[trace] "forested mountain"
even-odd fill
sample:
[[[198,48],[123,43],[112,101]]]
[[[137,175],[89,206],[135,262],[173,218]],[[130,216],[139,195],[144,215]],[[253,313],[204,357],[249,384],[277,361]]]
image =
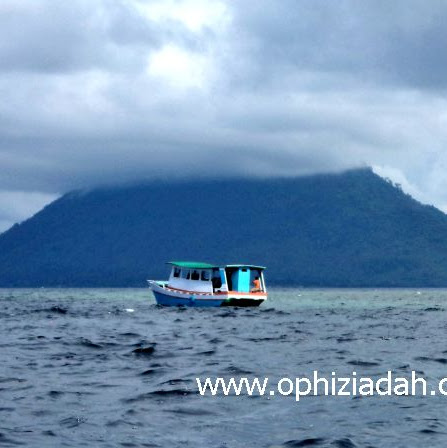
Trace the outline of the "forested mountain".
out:
[[[374,174],[369,168],[336,174],[285,179],[194,181],[172,183],[160,182],[129,187],[104,188],[86,192],[72,192],[53,202],[33,217],[0,235],[0,286],[144,286],[147,278],[164,279],[168,273],[164,262],[172,259],[203,261],[218,263],[253,263],[267,266],[267,284],[317,286],[447,286],[447,215],[433,207],[420,204],[395,186]]]

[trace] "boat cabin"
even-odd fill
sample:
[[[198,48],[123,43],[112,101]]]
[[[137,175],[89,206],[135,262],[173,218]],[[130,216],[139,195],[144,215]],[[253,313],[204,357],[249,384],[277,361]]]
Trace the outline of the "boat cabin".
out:
[[[246,293],[253,292],[266,292],[263,271],[265,268],[260,266],[246,265],[228,265],[225,267],[226,281],[228,286],[228,290],[230,291]]]
[[[249,265],[227,265],[223,267],[206,263],[190,262],[169,262],[172,268],[168,283],[168,287],[185,291],[199,292],[211,294],[213,293],[234,292],[244,293],[259,292],[265,293],[266,289],[263,272],[265,267]]]

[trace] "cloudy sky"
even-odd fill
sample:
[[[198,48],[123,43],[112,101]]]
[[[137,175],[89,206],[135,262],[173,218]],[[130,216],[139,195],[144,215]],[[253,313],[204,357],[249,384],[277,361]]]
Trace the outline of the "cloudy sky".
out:
[[[379,173],[398,182],[419,200],[447,209],[447,1],[443,0],[128,0],[0,0],[0,231],[26,218],[59,195],[70,190],[161,177],[290,176],[370,165]]]

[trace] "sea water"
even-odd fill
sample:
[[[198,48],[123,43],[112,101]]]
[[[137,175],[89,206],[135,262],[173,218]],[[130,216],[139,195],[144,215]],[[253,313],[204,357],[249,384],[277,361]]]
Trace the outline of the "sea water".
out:
[[[298,402],[295,396],[234,394],[200,395],[195,378],[268,378],[272,385],[282,378],[311,377],[313,370],[326,377],[351,375],[355,371],[357,376],[382,377],[389,371],[408,379],[413,371],[434,383],[447,376],[447,290],[328,290],[273,288],[269,292],[269,300],[258,308],[232,308],[198,309],[158,307],[147,289],[0,289],[0,446],[73,447],[289,447],[313,446],[342,447],[445,447],[447,443],[447,396],[327,396],[323,394],[304,396]]]

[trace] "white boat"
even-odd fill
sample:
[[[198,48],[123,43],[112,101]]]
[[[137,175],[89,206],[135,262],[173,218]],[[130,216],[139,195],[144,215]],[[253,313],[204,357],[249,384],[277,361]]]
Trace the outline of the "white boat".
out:
[[[222,306],[258,306],[267,299],[267,292],[264,277],[265,267],[259,266],[240,264],[221,266],[198,262],[180,261],[168,262],[172,267],[168,281],[162,281],[148,280],[149,285],[155,297],[157,304],[167,306],[215,307]]]

